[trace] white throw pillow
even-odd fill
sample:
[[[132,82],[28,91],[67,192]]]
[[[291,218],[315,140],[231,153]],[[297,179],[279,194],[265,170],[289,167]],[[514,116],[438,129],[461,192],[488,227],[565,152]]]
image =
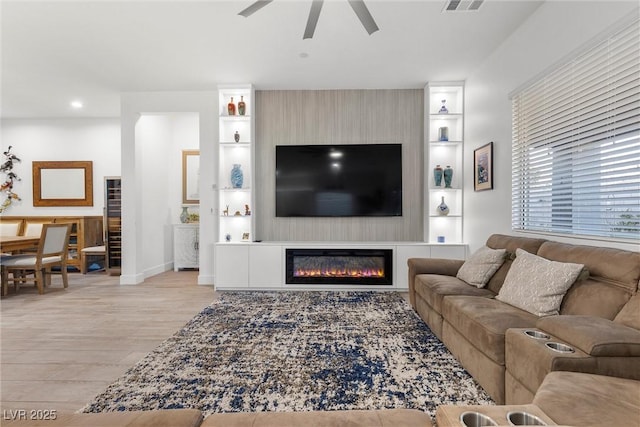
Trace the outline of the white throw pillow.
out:
[[[496,299],[522,309],[538,316],[559,315],[559,309],[565,294],[578,277],[584,268],[582,264],[555,262],[529,253],[521,249],[516,249],[516,258],[513,262]]]
[[[505,261],[506,249],[494,249],[484,246],[475,252],[462,266],[457,273],[456,277],[471,285],[481,288],[485,287],[490,279]]]

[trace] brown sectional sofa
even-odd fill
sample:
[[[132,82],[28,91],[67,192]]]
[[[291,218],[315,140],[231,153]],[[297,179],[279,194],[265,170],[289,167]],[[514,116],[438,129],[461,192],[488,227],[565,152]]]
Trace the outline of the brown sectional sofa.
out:
[[[640,381],[627,379],[572,372],[551,372],[545,378],[531,404],[502,406],[488,405],[446,405],[436,408],[436,427],[460,426],[460,415],[466,412],[475,412],[488,416],[500,425],[508,425],[507,415],[510,411],[531,413],[549,425],[558,425],[587,427],[604,426],[640,426]],[[301,427],[432,427],[432,421],[426,413],[418,410],[402,409],[335,411],[235,413],[218,413],[210,415],[203,420],[201,411],[194,409],[163,410],[97,413],[93,414],[61,414],[54,420],[4,420],[1,425],[9,427],[71,427],[75,426],[112,427]]]
[[[552,261],[583,264],[589,275],[577,280],[564,295],[559,311],[560,315],[541,317],[495,299],[501,288],[513,262],[513,257],[508,257],[484,288],[476,288],[457,278],[457,272],[465,261],[453,260],[412,258],[408,261],[410,303],[437,336],[497,403],[517,404],[530,403],[547,373],[560,370],[592,373],[640,380],[640,296],[637,291],[640,278],[640,253],[615,249],[561,243],[542,239],[495,234],[489,237],[485,246],[494,249],[506,249],[507,254],[514,254],[518,248]],[[571,347],[572,352],[562,353],[550,349],[547,343],[556,342]],[[529,330],[543,331],[548,337],[536,340],[523,333]]]
[[[548,425],[557,425],[587,427],[599,427],[603,426],[630,427],[640,425],[640,381],[620,378],[581,373],[556,371],[548,374],[538,390],[532,403],[524,405],[476,405],[460,406],[446,405],[438,407],[436,413],[436,427],[460,427],[460,416],[467,412],[479,413],[489,417],[500,425],[509,425],[507,418],[508,412],[525,412],[537,417]]]

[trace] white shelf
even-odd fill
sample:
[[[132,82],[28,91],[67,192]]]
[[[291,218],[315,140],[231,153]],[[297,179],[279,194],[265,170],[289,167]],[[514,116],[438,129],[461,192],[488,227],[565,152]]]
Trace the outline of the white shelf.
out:
[[[241,242],[247,242],[254,238],[254,222],[253,218],[255,202],[255,195],[252,190],[254,186],[254,151],[255,131],[253,109],[254,89],[251,84],[244,85],[218,85],[219,101],[219,134],[218,145],[219,149],[218,210],[218,242],[224,244],[233,244]],[[239,188],[233,187],[231,181],[231,171],[235,165],[239,165],[243,175],[243,185]],[[236,108],[236,115],[227,115],[228,105],[232,97]],[[239,115],[238,104],[241,100],[245,102],[245,115]],[[252,215],[244,215],[246,205],[248,205]],[[227,242],[224,238],[227,234],[231,236],[231,241]],[[238,142],[234,141],[236,133],[240,136]],[[224,211],[228,211],[229,215],[224,215]],[[248,234],[248,239],[242,240]],[[233,214],[240,211],[240,215]]]
[[[439,245],[463,243],[463,190],[464,118],[464,82],[430,82],[425,88],[425,107],[426,111],[425,136],[424,184],[426,189],[424,212],[425,221],[424,241]],[[444,188],[444,175],[441,186],[435,186],[434,168],[439,165],[443,170],[447,167],[453,168],[452,187]],[[436,208],[441,202],[442,196],[450,210],[448,215],[440,215],[436,212]],[[440,128],[447,127],[448,141],[439,140]],[[449,113],[438,113],[442,105],[442,99]],[[438,243],[438,237],[445,237],[445,243]]]

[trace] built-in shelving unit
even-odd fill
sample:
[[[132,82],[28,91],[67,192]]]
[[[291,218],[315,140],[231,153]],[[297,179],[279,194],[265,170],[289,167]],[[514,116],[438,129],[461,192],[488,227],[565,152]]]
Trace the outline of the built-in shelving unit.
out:
[[[432,243],[453,243],[458,244],[463,242],[463,159],[464,137],[464,84],[460,82],[432,82],[425,87],[425,114],[426,118],[425,135],[425,185],[426,191],[425,204],[425,241]],[[444,175],[438,186],[433,169],[439,166],[444,171],[448,166],[453,172],[450,186],[446,186]],[[443,199],[450,210],[447,215],[441,215],[437,210]]]
[[[121,271],[122,259],[122,235],[121,231],[122,227],[121,212],[122,207],[121,186],[121,177],[104,177],[105,193],[105,217],[104,219],[106,240],[105,241],[106,257],[105,268],[108,273],[112,275],[119,275]]]
[[[218,182],[219,206],[219,242],[228,243],[240,243],[252,241],[255,237],[255,223],[253,219],[255,202],[254,187],[254,149],[255,137],[254,114],[254,87],[248,83],[243,85],[222,85],[218,86],[219,98],[219,178]],[[240,186],[232,177],[232,171],[236,165],[242,175],[242,182]],[[229,106],[230,102],[234,106],[231,112]],[[244,112],[240,105],[244,101]]]

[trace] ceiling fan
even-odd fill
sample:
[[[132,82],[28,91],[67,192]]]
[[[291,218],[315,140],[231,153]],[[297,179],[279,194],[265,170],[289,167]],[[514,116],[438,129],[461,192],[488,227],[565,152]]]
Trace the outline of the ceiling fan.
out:
[[[363,0],[347,0],[367,32],[370,35],[379,29],[376,23],[365,4]],[[312,0],[312,3],[303,37],[305,39],[312,38],[318,21],[319,15],[325,0]],[[238,13],[242,16],[248,17],[274,0],[257,0],[247,8]]]

